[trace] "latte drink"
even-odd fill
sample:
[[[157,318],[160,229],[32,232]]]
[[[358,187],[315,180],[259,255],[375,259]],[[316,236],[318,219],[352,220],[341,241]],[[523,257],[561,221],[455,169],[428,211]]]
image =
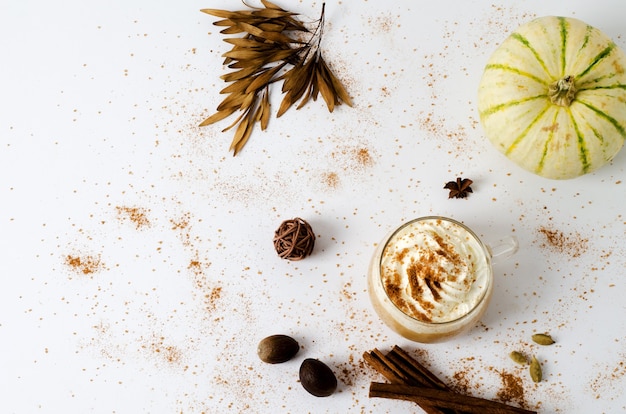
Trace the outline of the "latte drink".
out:
[[[385,323],[402,336],[418,342],[435,342],[445,340],[475,325],[487,306],[493,289],[493,277],[490,251],[471,230],[457,221],[441,217],[423,217],[404,224],[391,233],[378,247],[371,262],[368,278],[369,291],[374,308]]]

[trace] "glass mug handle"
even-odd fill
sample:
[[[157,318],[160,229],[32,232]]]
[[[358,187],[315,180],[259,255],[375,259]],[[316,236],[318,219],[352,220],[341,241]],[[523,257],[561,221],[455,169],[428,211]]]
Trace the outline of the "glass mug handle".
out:
[[[492,263],[493,264],[501,262],[513,256],[517,252],[519,248],[519,244],[517,238],[514,236],[508,236],[492,242],[486,243],[486,247],[490,255],[491,255]]]

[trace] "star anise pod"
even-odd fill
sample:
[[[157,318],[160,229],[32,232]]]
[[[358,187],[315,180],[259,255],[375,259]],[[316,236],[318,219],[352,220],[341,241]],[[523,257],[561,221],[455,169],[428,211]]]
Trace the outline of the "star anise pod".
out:
[[[459,177],[454,181],[450,181],[445,184],[444,189],[449,189],[449,194],[448,198],[467,198],[468,194],[473,192],[471,187],[470,187],[473,182],[471,179],[463,179]]]

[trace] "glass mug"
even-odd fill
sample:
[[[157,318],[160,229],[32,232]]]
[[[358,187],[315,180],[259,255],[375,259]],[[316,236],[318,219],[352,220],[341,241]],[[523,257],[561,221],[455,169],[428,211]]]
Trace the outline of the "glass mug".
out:
[[[386,236],[376,249],[371,261],[368,274],[368,290],[374,309],[386,325],[405,338],[419,342],[427,343],[444,341],[463,332],[476,324],[488,306],[493,290],[493,261],[508,258],[518,251],[518,242],[514,236],[509,236],[491,245],[483,243],[475,233],[463,224],[453,219],[437,216],[428,216],[412,220],[401,225]]]

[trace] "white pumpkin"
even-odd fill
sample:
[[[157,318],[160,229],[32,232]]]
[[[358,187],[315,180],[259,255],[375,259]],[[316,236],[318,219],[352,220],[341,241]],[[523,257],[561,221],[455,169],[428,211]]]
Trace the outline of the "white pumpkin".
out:
[[[478,97],[479,116],[487,137],[499,150],[520,166],[540,176],[555,179],[573,178],[593,171],[610,161],[620,150],[626,137],[626,55],[614,42],[599,30],[573,18],[548,16],[536,19],[521,26],[502,43],[488,60],[479,86]]]

